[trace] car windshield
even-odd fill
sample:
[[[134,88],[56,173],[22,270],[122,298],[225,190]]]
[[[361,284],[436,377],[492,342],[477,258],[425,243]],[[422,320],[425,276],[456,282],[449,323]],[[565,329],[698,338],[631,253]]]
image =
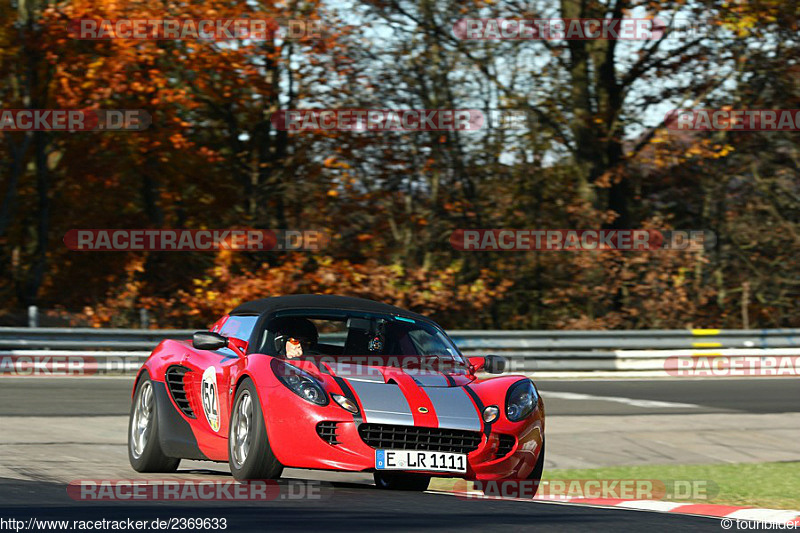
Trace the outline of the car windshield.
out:
[[[285,341],[296,337],[303,341],[303,355],[352,356],[434,356],[463,363],[463,358],[454,344],[441,329],[431,323],[398,316],[342,311],[332,312],[327,310],[323,312],[304,311],[279,312],[269,318],[262,333],[259,352],[275,356],[285,356]],[[310,331],[319,337],[310,339]],[[314,327],[309,329],[309,322]]]

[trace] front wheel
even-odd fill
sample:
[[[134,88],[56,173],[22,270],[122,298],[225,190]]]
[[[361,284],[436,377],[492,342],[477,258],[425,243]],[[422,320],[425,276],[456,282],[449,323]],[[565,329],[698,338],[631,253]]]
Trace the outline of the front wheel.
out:
[[[180,459],[166,456],[160,447],[157,405],[153,385],[149,377],[145,376],[138,383],[130,413],[128,433],[128,452],[130,464],[135,471],[143,473],[163,473],[176,472]]]
[[[415,491],[419,492],[427,490],[432,476],[419,474],[415,474],[392,472],[374,472],[374,479],[376,486],[381,489],[390,490]]]
[[[545,443],[542,439],[542,446],[536,465],[527,479],[535,481],[536,483],[537,491],[541,480],[543,473],[545,457]]]
[[[233,477],[238,480],[273,479],[280,477],[283,467],[272,452],[269,443],[264,418],[256,388],[252,380],[247,378],[238,389],[234,403],[229,430],[229,464]]]

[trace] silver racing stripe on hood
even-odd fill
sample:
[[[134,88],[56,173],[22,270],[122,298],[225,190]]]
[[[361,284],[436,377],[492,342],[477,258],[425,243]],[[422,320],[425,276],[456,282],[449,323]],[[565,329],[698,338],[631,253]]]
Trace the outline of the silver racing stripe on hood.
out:
[[[398,386],[394,384],[378,383],[347,378],[348,383],[360,401],[363,408],[364,422],[414,426],[414,420],[412,412],[407,400]]]
[[[461,387],[423,387],[422,389],[430,399],[434,407],[440,428],[481,431],[481,421],[480,414],[466,391]]]

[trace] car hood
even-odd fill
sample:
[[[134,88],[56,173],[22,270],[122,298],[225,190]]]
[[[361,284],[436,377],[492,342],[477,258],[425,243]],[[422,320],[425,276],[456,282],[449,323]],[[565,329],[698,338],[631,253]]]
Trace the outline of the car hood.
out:
[[[399,366],[362,365],[343,362],[332,362],[325,365],[329,378],[336,381],[345,394],[354,397],[360,405],[363,422],[398,425],[413,425],[475,431],[482,430],[480,400],[468,386],[472,379],[465,370],[443,373],[424,369]]]

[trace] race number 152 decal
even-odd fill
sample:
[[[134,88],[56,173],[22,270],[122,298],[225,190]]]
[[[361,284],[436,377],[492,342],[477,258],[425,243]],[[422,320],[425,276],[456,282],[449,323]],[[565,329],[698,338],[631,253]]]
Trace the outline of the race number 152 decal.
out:
[[[211,427],[214,431],[218,431],[220,426],[218,392],[216,377],[216,370],[213,366],[206,369],[203,374],[202,381],[202,401],[205,414],[208,421]]]

